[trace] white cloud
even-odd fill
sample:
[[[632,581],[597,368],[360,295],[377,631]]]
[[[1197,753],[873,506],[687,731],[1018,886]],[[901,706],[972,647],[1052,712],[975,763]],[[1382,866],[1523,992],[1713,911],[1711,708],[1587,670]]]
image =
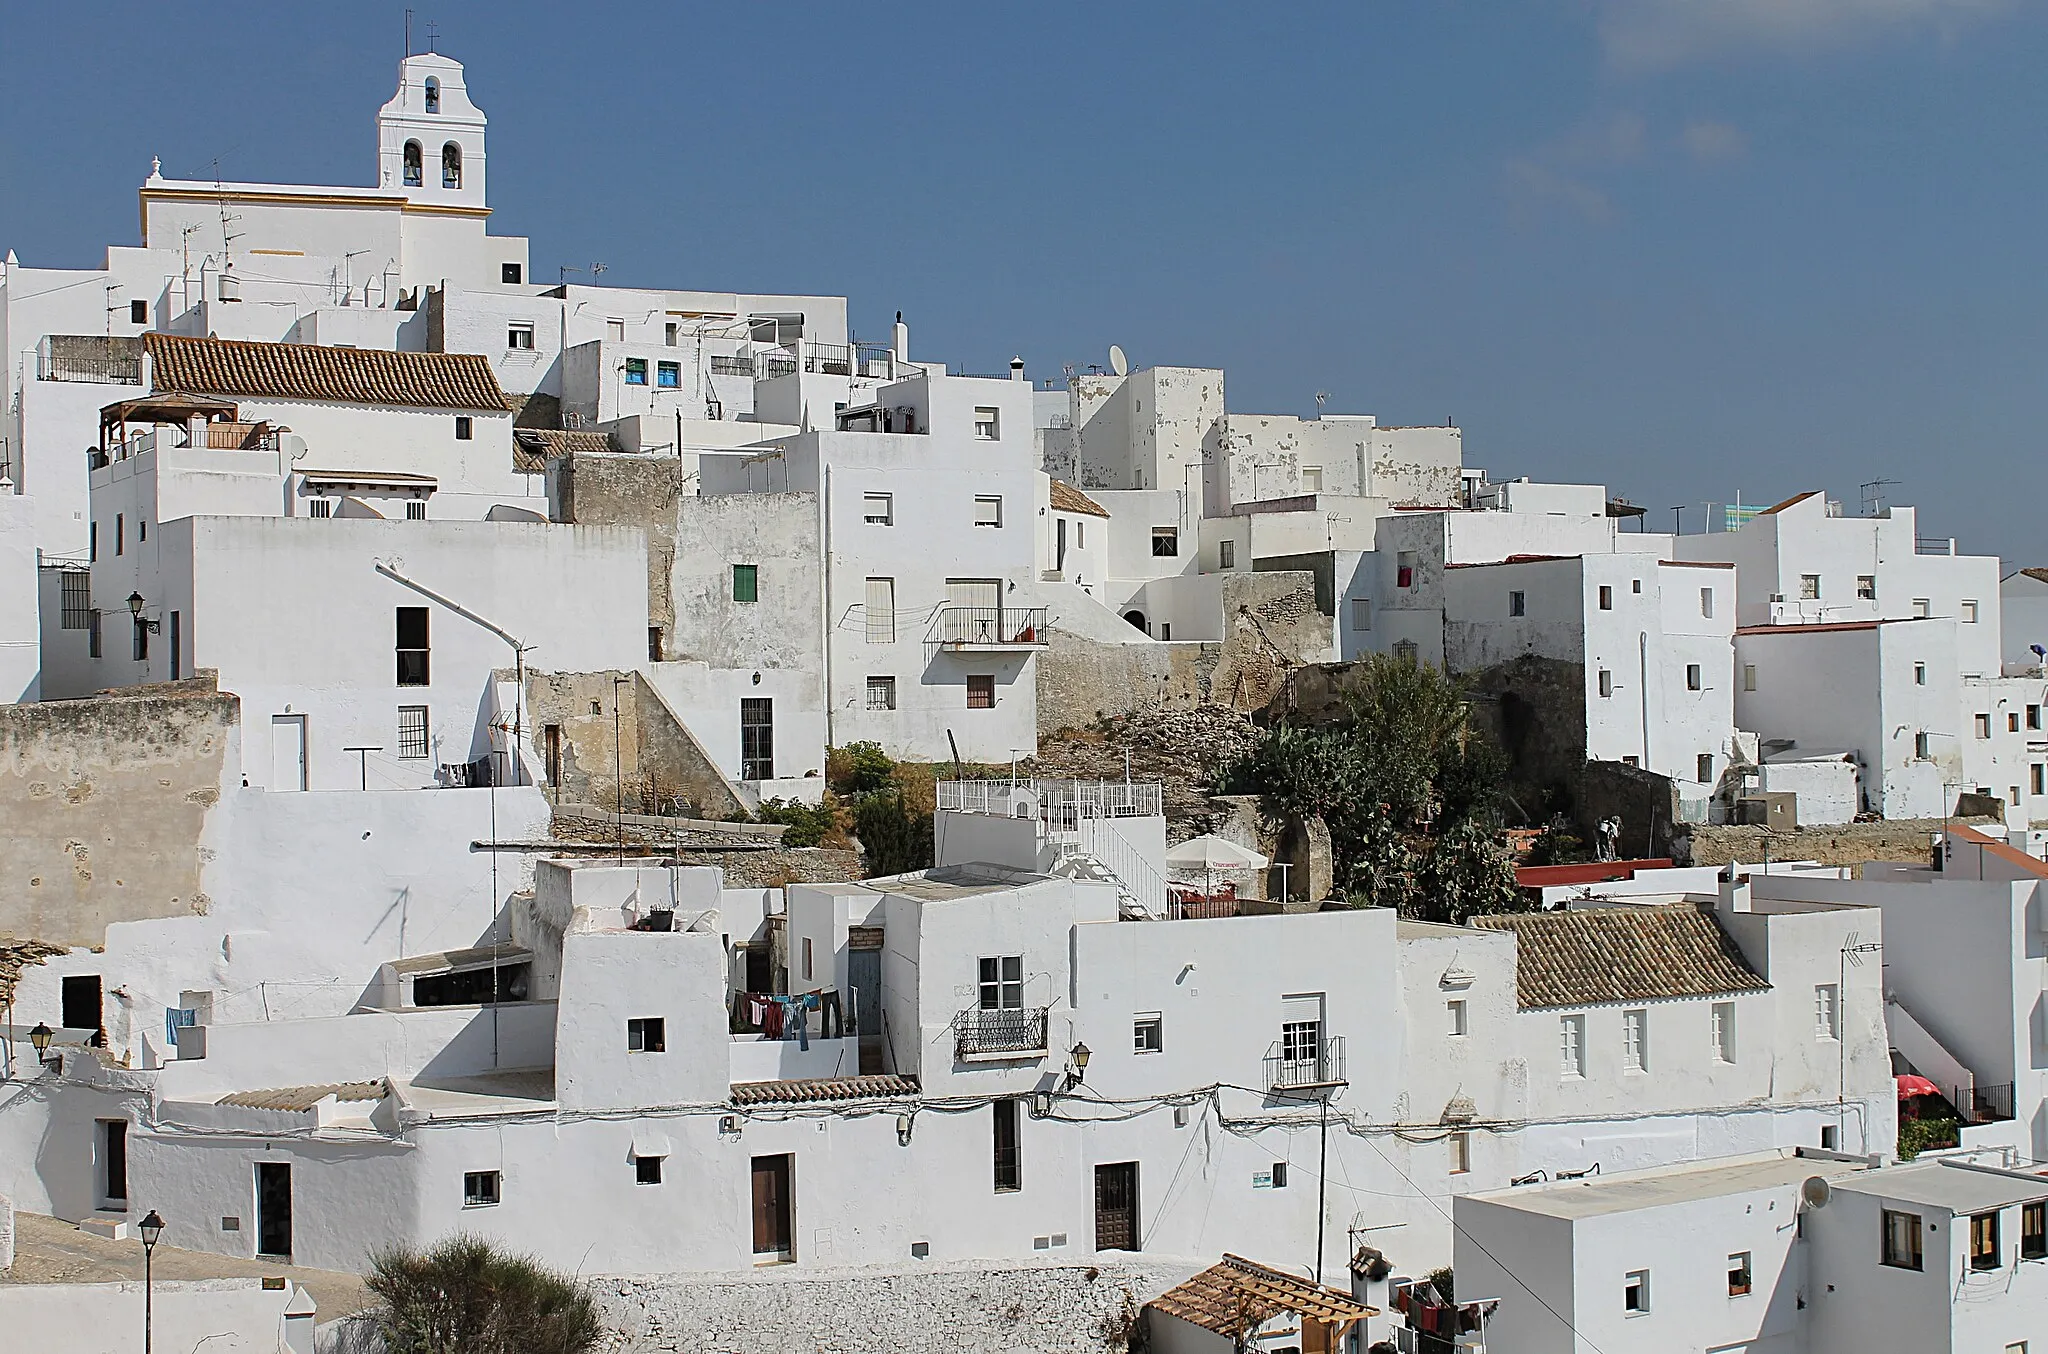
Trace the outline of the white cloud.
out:
[[[1680,139],[1688,153],[1698,162],[1718,162],[1738,159],[1747,152],[1747,138],[1738,127],[1723,122],[1695,119],[1687,123],[1681,132]]]
[[[1621,111],[1591,119],[1523,156],[1513,158],[1506,164],[1506,188],[1514,216],[1526,222],[1558,209],[1597,225],[1611,221],[1615,214],[1610,197],[1592,178],[1600,172],[1637,161],[1644,157],[1649,140],[1646,119],[1632,111]]]
[[[1605,53],[1612,65],[1635,70],[1662,68],[1728,51],[1820,49],[1901,31],[1952,37],[1964,26],[2013,11],[2017,0],[1592,0]]]

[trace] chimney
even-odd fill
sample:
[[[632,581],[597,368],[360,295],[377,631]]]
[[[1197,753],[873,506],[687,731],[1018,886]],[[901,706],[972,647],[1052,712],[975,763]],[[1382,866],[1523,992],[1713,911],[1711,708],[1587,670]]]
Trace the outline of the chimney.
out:
[[[1021,356],[1013,356],[1010,362],[1010,380],[1018,382],[1025,381],[1025,364]]]
[[[908,328],[903,319],[902,312],[898,310],[892,332],[892,354],[898,363],[908,363],[909,359],[908,345],[909,341]]]
[[[1746,878],[1740,882],[1722,881],[1719,886],[1719,897],[1717,903],[1717,911],[1724,914],[1752,912],[1751,884]]]

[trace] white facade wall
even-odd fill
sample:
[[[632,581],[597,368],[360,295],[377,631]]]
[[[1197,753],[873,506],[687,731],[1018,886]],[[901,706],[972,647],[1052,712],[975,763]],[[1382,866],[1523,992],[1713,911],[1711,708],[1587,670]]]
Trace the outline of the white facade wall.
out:
[[[42,585],[36,541],[37,520],[34,500],[0,488],[0,704],[40,699],[41,684],[41,601]]]

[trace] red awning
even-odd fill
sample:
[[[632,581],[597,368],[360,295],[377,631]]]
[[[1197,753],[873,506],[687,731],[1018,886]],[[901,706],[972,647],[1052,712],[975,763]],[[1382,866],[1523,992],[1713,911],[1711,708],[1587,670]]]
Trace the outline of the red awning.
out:
[[[1928,1079],[1921,1076],[1908,1074],[1896,1076],[1898,1099],[1903,1100],[1926,1096],[1938,1096],[1942,1094],[1941,1089]]]

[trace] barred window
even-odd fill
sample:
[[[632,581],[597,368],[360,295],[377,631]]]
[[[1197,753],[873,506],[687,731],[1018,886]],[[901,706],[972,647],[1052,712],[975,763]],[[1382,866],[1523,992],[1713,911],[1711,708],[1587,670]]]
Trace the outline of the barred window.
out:
[[[88,629],[91,605],[89,572],[80,570],[65,570],[61,577],[61,627],[67,630]]]
[[[426,759],[429,755],[428,724],[428,706],[402,706],[398,712],[398,757],[409,759]]]

